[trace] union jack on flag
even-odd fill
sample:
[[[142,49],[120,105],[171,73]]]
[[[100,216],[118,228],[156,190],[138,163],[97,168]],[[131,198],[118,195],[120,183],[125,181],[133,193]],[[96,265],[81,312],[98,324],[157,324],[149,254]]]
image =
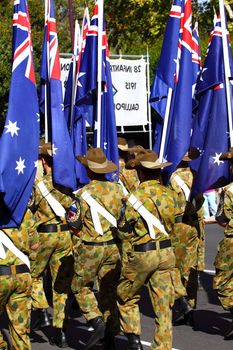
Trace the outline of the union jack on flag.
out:
[[[35,80],[30,23],[28,8],[26,0],[14,0],[13,28],[13,50],[12,54],[13,58],[11,83],[10,88],[8,108],[4,131],[0,140],[0,191],[3,195],[4,207],[1,211],[0,220],[0,227],[15,227],[19,226],[23,218],[31,193],[36,173],[38,157],[39,135],[39,110]]]

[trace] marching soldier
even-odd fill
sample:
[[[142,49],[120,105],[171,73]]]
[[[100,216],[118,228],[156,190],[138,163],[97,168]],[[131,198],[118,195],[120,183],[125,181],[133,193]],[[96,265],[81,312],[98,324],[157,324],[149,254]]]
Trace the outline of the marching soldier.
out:
[[[89,349],[95,345],[99,340],[105,337],[104,345],[104,349],[108,350],[115,349],[114,340],[114,335],[119,332],[118,315],[116,301],[116,289],[120,271],[120,257],[116,237],[116,230],[117,218],[119,218],[123,195],[120,183],[106,181],[105,174],[114,172],[118,167],[106,158],[103,152],[100,148],[90,148],[85,156],[78,156],[77,159],[86,167],[88,176],[91,180],[89,184],[85,185],[76,195],[81,204],[81,220],[74,228],[75,219],[70,224],[74,232],[79,238],[79,244],[76,244],[74,254],[75,263],[74,268],[75,273],[73,279],[71,287],[83,315],[94,329],[94,332],[86,345],[85,350]],[[97,302],[93,289],[95,279],[97,280],[99,288],[99,297]],[[73,218],[73,208],[72,213],[67,216]]]
[[[214,276],[214,280],[213,287],[216,291],[219,299],[224,309],[230,311],[232,319],[232,321],[228,329],[224,335],[224,340],[233,339],[233,183],[231,183],[224,187],[222,192],[220,195],[220,200],[216,216],[216,219],[219,224],[225,228],[224,232],[225,236],[223,240],[219,243],[218,247],[218,251],[215,260],[214,264],[216,269],[216,275]],[[233,148],[230,148],[229,152],[222,154],[219,159],[222,160],[228,160],[230,167],[230,173],[233,174]]]
[[[151,349],[157,349],[170,350],[172,347],[172,314],[171,310],[174,300],[174,291],[172,274],[175,266],[175,257],[169,235],[175,222],[175,218],[180,212],[177,195],[170,188],[163,186],[160,182],[161,169],[168,166],[172,163],[161,163],[158,158],[157,154],[153,152],[145,152],[147,153],[137,155],[135,159],[129,160],[126,164],[126,169],[136,169],[140,180],[140,184],[137,190],[127,197],[125,216],[121,215],[118,224],[118,234],[121,239],[126,239],[131,241],[131,251],[127,253],[129,259],[123,259],[121,275],[117,290],[118,294],[118,305],[120,316],[120,322],[121,330],[125,333],[128,338],[128,345],[127,350],[139,350],[143,349],[140,339],[141,328],[140,323],[140,316],[138,304],[140,297],[140,291],[144,284],[147,284],[155,316],[155,333]]]
[[[204,229],[202,212],[203,196],[196,196],[194,200],[191,200],[191,192],[195,174],[193,170],[189,166],[189,161],[196,159],[199,155],[199,151],[196,149],[191,147],[185,155],[175,171],[172,175],[170,181],[170,186],[177,192],[182,204],[182,215],[176,218],[176,223],[171,237],[173,245],[175,249],[176,261],[176,266],[179,268],[183,282],[187,292],[187,300],[183,298],[179,301],[181,305],[181,312],[175,320],[174,324],[184,323],[186,324],[193,325],[193,313],[191,309],[195,307],[196,303],[198,283],[198,255],[200,250],[200,246],[204,247]],[[201,252],[204,253],[204,248]]]
[[[126,161],[131,158],[133,157],[131,155],[134,150],[139,150],[143,149],[143,147],[139,148],[133,147],[135,148],[129,148],[128,145],[126,138],[118,137],[119,162],[119,181],[125,188],[128,192],[131,192],[135,190],[139,184],[139,180],[135,169],[126,169],[125,166]]]
[[[68,294],[55,288],[55,284],[62,266],[68,261],[72,253],[72,246],[71,235],[65,219],[66,208],[70,206],[72,198],[68,195],[59,187],[53,184],[52,176],[53,156],[52,158],[51,143],[42,145],[39,151],[44,171],[44,176],[42,181],[37,180],[34,187],[35,209],[34,215],[37,222],[37,229],[39,237],[40,247],[37,253],[37,258],[32,267],[32,275],[33,279],[32,288],[32,306],[39,314],[38,323],[34,325],[34,329],[42,328],[50,325],[50,320],[47,311],[49,306],[43,288],[43,279],[42,275],[48,264],[50,268],[52,280],[53,302],[53,326],[55,329],[55,335],[51,342],[61,347],[67,347],[65,330],[66,306]]]
[[[38,243],[38,238],[35,229],[35,222],[31,211],[28,207],[25,214],[19,229],[2,229],[0,232],[0,315],[5,307],[9,321],[9,330],[11,338],[13,350],[30,350],[31,348],[29,334],[30,336],[31,304],[31,284],[30,263],[29,258],[34,260]],[[0,350],[7,350],[7,345],[0,331]]]

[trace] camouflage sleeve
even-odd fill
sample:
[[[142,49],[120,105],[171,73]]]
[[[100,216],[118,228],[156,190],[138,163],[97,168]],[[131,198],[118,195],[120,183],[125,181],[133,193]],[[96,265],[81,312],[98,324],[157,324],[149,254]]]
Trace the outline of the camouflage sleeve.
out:
[[[228,220],[229,220],[228,225],[228,230],[231,229],[233,230],[233,195],[230,193],[226,191],[224,194],[224,213]]]

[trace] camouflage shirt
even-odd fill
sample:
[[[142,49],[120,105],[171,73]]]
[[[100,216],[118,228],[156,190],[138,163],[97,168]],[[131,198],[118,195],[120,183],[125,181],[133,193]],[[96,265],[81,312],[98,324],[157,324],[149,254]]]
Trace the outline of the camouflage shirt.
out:
[[[127,190],[128,192],[132,192],[136,190],[139,184],[139,180],[138,178],[137,171],[134,169],[125,169],[125,166],[121,163],[120,162],[119,174],[119,178]]]
[[[117,183],[106,181],[101,181],[93,180],[76,193],[76,197],[80,198],[81,209],[81,213],[82,225],[81,232],[82,230],[81,239],[84,241],[107,241],[112,239],[115,235],[114,230],[109,222],[103,216],[99,215],[100,221],[102,228],[103,232],[103,236],[100,235],[95,231],[92,219],[90,208],[88,204],[81,198],[81,194],[86,190],[94,199],[117,219],[118,219],[120,215],[120,211],[122,203],[122,199],[124,196],[122,190],[121,185]]]
[[[202,194],[198,195],[196,195],[192,202],[186,200],[186,198],[183,190],[182,189],[175,180],[175,175],[178,175],[184,182],[188,187],[191,193],[192,188],[194,179],[196,175],[195,171],[190,168],[179,168],[175,170],[170,179],[170,184],[171,186],[176,192],[179,196],[182,203],[182,214],[189,215],[195,215],[196,214],[198,218],[202,220],[204,216],[204,214],[202,206],[204,202],[204,199]]]
[[[37,186],[37,182],[36,180],[34,188],[35,210],[35,218],[37,222],[37,224],[59,224],[67,222],[56,215],[50,206],[47,200],[42,196],[41,192]],[[54,187],[53,181],[52,178],[52,173],[47,173],[43,178],[43,182],[51,195],[66,209],[71,205],[72,200],[71,196],[68,195],[61,192],[61,191]]]
[[[150,180],[140,184],[137,190],[133,193],[136,198],[141,201],[145,208],[152,214],[159,219],[159,221],[163,224],[166,231],[168,234],[172,231],[175,221],[175,217],[181,215],[181,207],[178,195],[171,189],[160,184],[160,182],[156,180]],[[125,213],[125,217],[128,222],[132,221],[133,231],[131,235],[131,240],[132,244],[141,244],[147,242],[151,239],[149,233],[148,227],[145,221],[137,211],[135,211],[128,201]],[[156,241],[165,239],[169,238],[165,234],[161,232],[155,227],[154,228],[156,236],[155,239]],[[127,239],[127,234],[125,238]]]
[[[19,228],[5,229],[2,230],[13,242],[18,249],[30,257],[34,252],[30,248],[33,244],[38,243],[38,238],[37,233],[35,229],[35,221],[32,213],[30,209],[27,209],[21,224]],[[24,263],[18,258],[9,250],[7,250],[5,259],[0,259],[0,265],[17,265]]]
[[[226,236],[231,235],[233,235],[233,183],[231,183],[223,188],[224,194],[224,213],[227,218],[229,221],[226,227],[225,228],[224,232]]]

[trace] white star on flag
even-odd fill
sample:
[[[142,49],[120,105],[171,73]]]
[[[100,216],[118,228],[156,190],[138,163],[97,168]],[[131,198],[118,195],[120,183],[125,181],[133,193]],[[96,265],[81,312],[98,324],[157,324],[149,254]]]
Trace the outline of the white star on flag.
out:
[[[82,87],[82,85],[79,80],[79,78],[80,78],[87,73],[81,72],[80,72],[78,76],[77,85],[77,86]]]
[[[203,81],[203,73],[209,68],[203,68],[201,72],[200,80]]]
[[[17,165],[18,166],[14,169],[18,171],[18,176],[20,173],[24,174],[24,173],[23,169],[27,167],[24,165],[25,159],[23,160],[22,161],[21,156],[19,160],[20,161],[16,161]]]
[[[214,158],[213,156],[214,164],[217,163],[218,167],[221,163],[223,163],[225,162],[219,159],[222,154],[222,153],[217,154],[219,153],[215,153],[215,154]]]
[[[108,143],[106,142],[104,142],[104,149],[107,150],[107,147]]]
[[[62,111],[64,111],[64,104],[61,104]]]
[[[56,151],[58,150],[58,147],[57,149],[53,143],[52,148],[52,154],[55,155],[56,155]]]
[[[37,168],[38,166],[38,160],[36,161],[34,161],[34,167]]]
[[[38,113],[36,113],[37,118],[37,122],[40,122],[40,114]]]
[[[18,137],[18,130],[19,130],[21,129],[17,127],[17,121],[13,123],[9,120],[9,124],[4,127],[8,129],[7,130],[5,133],[11,133],[12,138],[13,137],[15,133]]]

